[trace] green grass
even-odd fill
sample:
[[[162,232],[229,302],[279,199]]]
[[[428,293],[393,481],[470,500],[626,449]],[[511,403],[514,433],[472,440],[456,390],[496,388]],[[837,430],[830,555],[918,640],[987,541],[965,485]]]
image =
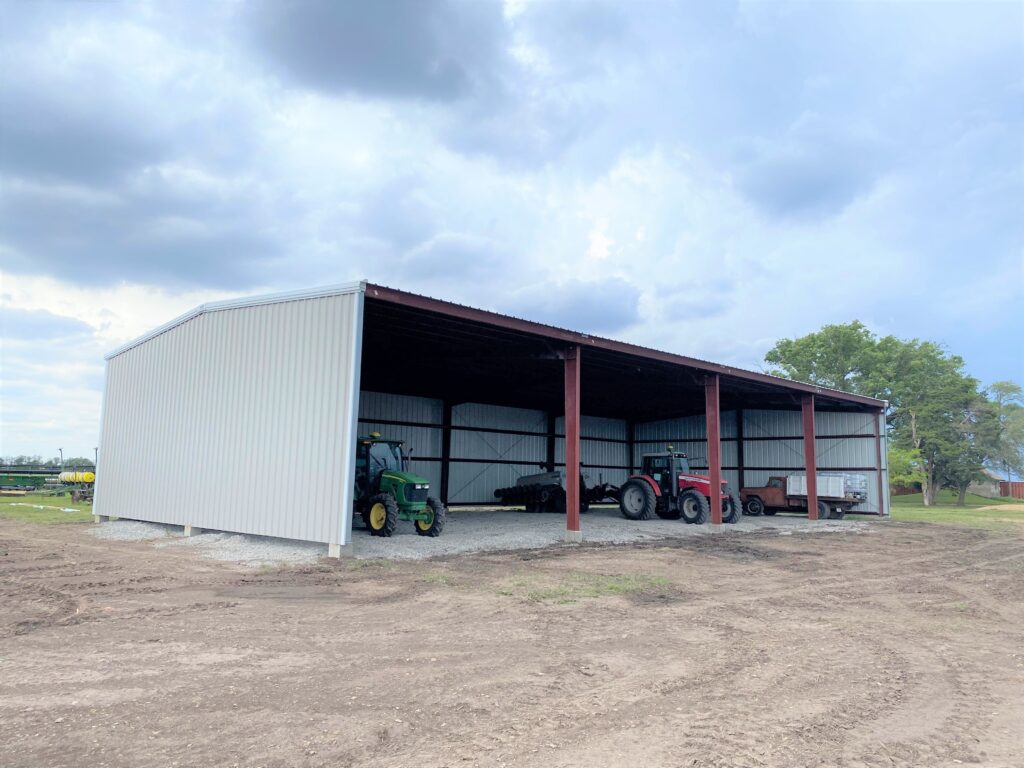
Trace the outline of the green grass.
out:
[[[591,599],[610,596],[623,596],[668,587],[671,583],[667,578],[647,575],[607,575],[578,572],[567,574],[555,583],[539,584],[535,582],[519,580],[499,591],[501,595],[520,596],[532,602],[568,604],[584,599]]]
[[[395,566],[395,562],[382,559],[365,559],[361,560],[353,560],[349,565],[349,570],[360,571],[368,569],[380,569],[384,570],[391,569]]]
[[[896,521],[923,522],[960,525],[997,530],[1006,530],[1024,523],[1024,509],[1005,508],[1009,505],[1021,504],[1020,500],[1006,499],[990,499],[968,494],[965,507],[956,507],[957,494],[950,491],[941,491],[938,496],[936,506],[924,507],[921,494],[892,497],[891,502],[892,519]],[[992,509],[980,509],[983,507],[996,507]]]
[[[454,582],[451,576],[446,573],[438,571],[431,571],[422,575],[420,580],[426,583],[445,586],[452,586]]]
[[[0,497],[0,518],[41,524],[74,523],[88,522],[92,520],[92,510],[91,503],[85,502],[73,503],[69,495],[54,496],[31,493],[20,497]],[[27,505],[36,505],[46,508],[36,509]],[[60,509],[73,509],[75,512],[65,512]]]
[[[1018,500],[1001,498],[991,499],[968,493],[965,503],[968,508],[1003,504],[1022,503]],[[892,508],[923,508],[923,494],[915,494],[895,496],[891,497]],[[942,490],[937,494],[936,507],[955,507],[958,494],[950,490]]]

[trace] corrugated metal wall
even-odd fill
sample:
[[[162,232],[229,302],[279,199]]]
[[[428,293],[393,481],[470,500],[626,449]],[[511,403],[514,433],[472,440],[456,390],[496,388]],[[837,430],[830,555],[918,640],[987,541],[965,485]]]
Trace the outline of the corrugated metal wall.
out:
[[[494,490],[513,485],[520,476],[541,472],[548,458],[548,413],[541,411],[465,402],[452,408],[451,455],[448,504],[495,504]],[[370,392],[362,392],[360,408],[360,434],[374,430],[404,440],[414,448],[412,469],[428,478],[434,488],[440,488],[443,445],[443,401]],[[628,477],[629,454],[626,421],[582,415],[581,420],[581,460],[590,483],[605,482],[620,484]],[[557,436],[554,440],[554,459],[557,466],[564,466],[564,438]],[[560,415],[554,422],[555,433],[561,434],[565,425]]]
[[[547,460],[547,414],[542,411],[469,403],[452,407],[452,434],[449,497],[451,504],[495,503],[494,489],[514,485],[518,477],[543,471],[540,466]],[[507,430],[534,434],[515,434],[492,432],[459,430],[458,427]]]
[[[706,422],[704,415],[695,416],[642,423],[636,425],[636,441],[634,451],[634,464],[639,468],[643,454],[665,450],[670,443],[674,449],[686,453],[693,469],[707,469]],[[736,421],[736,413],[731,411],[723,411],[720,415],[720,425],[722,441],[722,467],[728,468],[737,466]]]
[[[816,411],[816,453],[819,471],[851,471],[866,475],[869,488],[868,502],[853,509],[859,511],[888,513],[887,478],[883,469],[883,495],[879,500],[877,447],[874,438],[875,414]],[[804,465],[801,411],[743,410],[743,485],[756,486],[764,484],[768,477],[801,470]],[[706,432],[705,416],[701,415],[637,424],[633,462],[639,467],[643,453],[663,450],[668,443],[687,454],[694,469],[702,471],[707,468]],[[736,412],[722,411],[721,418],[723,475],[733,487],[739,487],[739,447]],[[882,454],[883,468],[885,460],[885,445],[883,437]],[[884,419],[880,428],[884,436]]]
[[[206,311],[116,354],[108,360],[95,512],[101,515],[295,539],[345,544],[350,533],[355,386],[359,373],[363,292],[356,286],[347,293]]]
[[[620,486],[628,478],[630,463],[627,422],[623,420],[581,415],[580,424],[580,460],[589,485],[604,482]],[[564,466],[565,458],[565,439],[560,437],[555,440],[555,461],[557,465]],[[556,421],[556,432],[564,435],[564,418],[559,416]]]
[[[538,472],[547,458],[547,414],[542,411],[465,403],[453,408],[449,504],[492,503],[494,489],[512,484],[523,475]],[[441,401],[364,393],[360,414],[362,432],[373,429],[405,438],[414,448],[413,470],[440,484],[443,431]],[[761,485],[771,474],[785,474],[803,469],[802,423],[799,411],[744,410],[743,415],[744,485]],[[816,413],[818,471],[856,471],[868,477],[869,501],[857,510],[877,512],[879,507],[873,415],[820,411]],[[623,420],[581,416],[581,461],[591,483],[603,481],[621,485],[629,474],[628,424]],[[694,416],[637,424],[632,464],[639,468],[643,453],[662,450],[667,443],[688,454],[696,472],[707,468],[704,416]],[[723,477],[735,488],[740,487],[738,426],[735,411],[722,412],[722,451]],[[564,466],[564,438],[554,440],[556,466]],[[558,416],[553,427],[560,436],[564,431],[564,420]],[[437,426],[389,426],[388,421]]]

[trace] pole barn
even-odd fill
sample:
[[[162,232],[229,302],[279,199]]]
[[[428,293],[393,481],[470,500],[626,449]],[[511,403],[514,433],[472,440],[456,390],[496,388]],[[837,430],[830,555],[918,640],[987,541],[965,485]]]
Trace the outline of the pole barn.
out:
[[[398,432],[412,450],[412,470],[430,480],[431,493],[450,505],[494,504],[494,491],[544,466],[620,484],[639,467],[642,455],[670,444],[689,455],[692,468],[736,487],[764,485],[770,475],[808,471],[808,502],[815,500],[815,472],[858,472],[868,476],[868,499],[852,511],[888,515],[884,402],[528,321],[362,282],[327,288],[205,304],[108,354],[94,512],[100,519],[115,517],[185,526],[187,533],[206,529],[324,542],[335,557],[352,545],[356,436],[373,431]],[[578,483],[567,482],[566,541],[582,541]],[[722,510],[713,504],[711,525],[722,524]],[[812,520],[818,506],[808,503]]]

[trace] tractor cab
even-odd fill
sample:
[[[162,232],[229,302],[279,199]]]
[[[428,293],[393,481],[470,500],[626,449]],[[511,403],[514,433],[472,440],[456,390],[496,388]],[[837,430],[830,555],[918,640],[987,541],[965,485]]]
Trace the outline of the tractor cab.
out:
[[[395,482],[403,485],[411,480],[414,486],[425,484],[425,479],[410,475],[408,471],[409,459],[403,450],[404,441],[383,439],[379,433],[374,432],[367,437],[360,437],[357,444],[355,481],[357,497],[370,493],[375,493],[380,491],[385,472],[392,483],[385,482],[384,485],[391,485]]]
[[[649,477],[657,484],[664,495],[673,496],[677,495],[679,486],[678,481],[679,474],[690,473],[690,469],[687,454],[670,450],[664,452],[643,454],[641,474]]]

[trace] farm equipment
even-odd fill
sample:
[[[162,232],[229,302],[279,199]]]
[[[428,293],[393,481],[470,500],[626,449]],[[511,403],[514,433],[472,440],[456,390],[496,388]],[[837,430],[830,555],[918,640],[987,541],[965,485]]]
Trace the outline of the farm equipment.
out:
[[[63,471],[58,474],[56,484],[49,477],[44,484],[44,490],[51,495],[62,496],[69,493],[73,502],[89,502],[93,500],[95,484],[95,472],[75,470],[76,471]]]
[[[399,520],[413,522],[416,533],[423,536],[436,537],[442,532],[448,511],[440,501],[429,496],[429,483],[427,479],[409,472],[409,456],[403,449],[403,441],[384,439],[376,431],[367,436],[358,438],[356,450],[355,497],[354,514],[360,518],[373,536],[391,537]]]
[[[566,506],[565,472],[560,470],[519,477],[515,486],[495,490],[494,495],[505,505],[524,505],[527,512],[549,512],[565,514]],[[596,485],[587,487],[587,474],[580,473],[580,513],[588,511],[590,504],[608,499],[617,500],[619,490],[616,486],[601,482]]]
[[[766,486],[743,488],[740,493],[746,513],[753,516],[775,514],[779,511],[807,512],[807,475],[802,473],[787,476],[770,476]],[[819,519],[842,519],[851,508],[867,500],[867,478],[862,474],[817,474],[817,503]]]
[[[703,524],[708,520],[712,496],[709,477],[691,473],[686,454],[673,451],[670,445],[668,451],[643,455],[641,474],[632,476],[620,489],[620,509],[624,517],[634,520],[644,520],[656,515],[663,519],[683,519],[686,523]],[[742,517],[742,510],[739,497],[723,480],[721,489],[714,496],[722,507],[724,523],[735,523]]]

